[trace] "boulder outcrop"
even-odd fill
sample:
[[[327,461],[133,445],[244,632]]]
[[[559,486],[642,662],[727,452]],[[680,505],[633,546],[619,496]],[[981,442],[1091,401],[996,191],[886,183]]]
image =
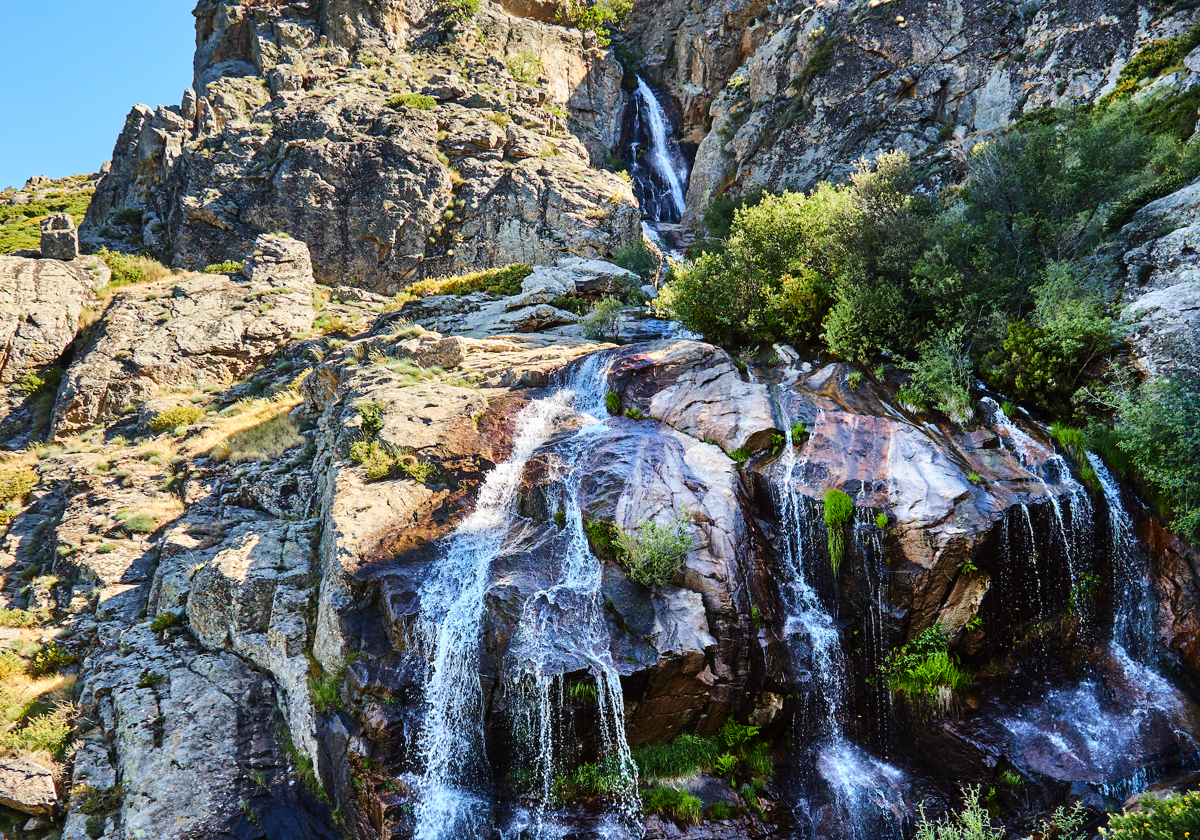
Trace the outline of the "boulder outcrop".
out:
[[[258,239],[241,275],[196,275],[166,280],[117,293],[65,375],[54,408],[52,435],[63,438],[122,414],[125,410],[161,394],[188,392],[210,385],[231,385],[296,335],[311,329],[314,317],[312,267],[304,243],[268,234]]]

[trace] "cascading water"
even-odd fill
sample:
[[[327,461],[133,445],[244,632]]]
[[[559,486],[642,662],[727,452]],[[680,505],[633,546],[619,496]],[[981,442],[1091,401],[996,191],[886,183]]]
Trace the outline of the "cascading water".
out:
[[[814,553],[811,549],[815,511],[795,488],[797,462],[790,422],[784,422],[785,436],[783,475],[775,490],[783,565],[788,575],[780,590],[788,611],[783,630],[794,664],[809,663],[798,679],[808,685],[814,715],[811,747],[818,772],[833,797],[837,821],[849,837],[882,836],[899,831],[890,806],[891,794],[904,776],[901,771],[871,756],[846,738],[849,664],[842,649],[838,628],[812,581]],[[819,414],[812,433],[817,434],[824,414]]]
[[[677,223],[685,212],[688,167],[678,145],[671,136],[671,128],[664,109],[649,86],[639,76],[637,87],[633,95],[633,123],[628,151],[630,170],[644,220],[653,223]]]
[[[519,699],[517,707],[522,710],[517,728],[528,735],[524,743],[534,775],[533,807],[517,817],[517,832],[532,840],[562,837],[565,832],[554,820],[554,782],[562,770],[563,735],[554,724],[563,705],[563,675],[583,671],[593,678],[598,719],[600,772],[608,779],[605,794],[615,804],[600,832],[606,837],[637,837],[641,835],[636,771],[625,736],[624,711],[619,676],[610,652],[601,596],[602,564],[591,552],[578,495],[589,448],[604,436],[606,412],[600,387],[576,393],[575,409],[585,425],[553,451],[560,457],[557,468],[561,473],[563,527],[554,541],[554,553],[563,559],[557,583],[526,600],[510,652],[514,665],[506,676],[506,690]],[[587,359],[580,377],[603,384],[608,370],[595,354]]]
[[[520,527],[515,509],[518,487],[528,459],[545,443],[560,422],[575,414],[577,404],[592,412],[602,400],[604,372],[596,355],[581,365],[573,381],[550,396],[530,403],[518,417],[512,455],[489,474],[481,486],[476,508],[448,540],[421,592],[421,610],[417,627],[418,637],[430,659],[424,687],[425,709],[420,739],[422,771],[416,785],[419,797],[414,835],[417,840],[458,840],[479,835],[491,822],[491,801],[485,793],[489,782],[485,746],[483,692],[479,676],[479,651],[487,587],[492,564],[504,548],[511,528]],[[620,732],[616,739],[623,743],[623,723],[618,717],[605,727]],[[601,683],[610,695],[620,689]],[[609,708],[622,708],[610,699]]]
[[[1148,663],[1154,632],[1154,600],[1151,581],[1139,550],[1132,519],[1124,505],[1119,487],[1104,461],[1097,455],[1089,452],[1087,457],[1106,498],[1116,587],[1113,600],[1114,623],[1112,633],[1113,642],[1129,652],[1137,660]]]

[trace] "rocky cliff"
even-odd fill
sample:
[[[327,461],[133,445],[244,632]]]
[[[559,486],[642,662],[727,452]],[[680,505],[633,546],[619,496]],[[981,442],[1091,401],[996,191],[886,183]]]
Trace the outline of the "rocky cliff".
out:
[[[82,232],[87,242],[153,250],[180,267],[195,268],[241,257],[260,233],[284,232],[310,245],[317,282],[392,292],[424,276],[513,263],[551,263],[568,256],[603,257],[640,235],[637,208],[627,183],[598,167],[615,148],[623,103],[620,66],[582,32],[508,14],[490,2],[469,22],[456,21],[445,4],[305,2],[287,3],[201,2],[197,8],[196,79],[179,107],[134,108],[114,149],[111,172],[99,181]]]
[[[921,162],[931,186],[953,183],[960,177],[964,151],[1041,108],[1093,103],[1114,89],[1124,64],[1151,41],[1177,36],[1194,24],[1194,12],[1187,7],[1165,10],[1120,2],[983,3],[839,2],[812,5],[744,0],[715,4],[680,2],[635,4],[629,25],[630,38],[645,59],[644,66],[652,80],[669,90],[680,114],[680,136],[697,150],[688,196],[689,214],[701,216],[714,196],[753,190],[810,189],[821,179],[846,179],[857,159],[899,149]],[[1157,95],[1186,88],[1193,70],[1183,66],[1154,82]]]
[[[1131,793],[1186,784],[1200,754],[1200,558],[1096,454],[1063,449],[1033,415],[976,385],[975,422],[913,411],[895,358],[869,371],[810,348],[766,345],[733,355],[650,315],[640,303],[613,320],[609,344],[580,320],[601,299],[657,294],[636,275],[605,260],[642,233],[634,190],[605,165],[610,155],[638,156],[628,143],[621,64],[596,34],[555,24],[558,6],[538,2],[416,3],[414,0],[200,0],[194,82],[178,107],[136,107],[78,231],[84,250],[147,251],[169,259],[176,271],[133,277],[113,255],[80,256],[70,217],[42,225],[41,249],[0,258],[0,818],[13,838],[905,838],[921,810],[942,812],[961,800],[961,785],[986,788],[1011,836],[1029,836],[1056,806],[1079,801],[1090,819],[1121,806]],[[1183,31],[1187,10],[1097,4],[636,3],[627,21],[622,56],[665,93],[664,108],[696,153],[687,201],[691,221],[719,194],[808,186],[884,149],[903,148],[922,161],[927,187],[955,180],[960,152],[1043,105],[1094,101],[1146,40]],[[1136,212],[1112,248],[1136,365],[1153,376],[1196,363],[1181,346],[1200,310],[1195,304],[1196,182]],[[1160,87],[1194,83],[1194,55]],[[437,282],[442,276],[510,264],[518,268]]]

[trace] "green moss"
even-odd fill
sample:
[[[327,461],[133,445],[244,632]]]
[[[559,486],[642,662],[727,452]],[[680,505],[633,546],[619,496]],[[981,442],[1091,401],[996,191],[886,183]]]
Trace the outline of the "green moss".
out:
[[[605,399],[606,407],[610,415],[619,415],[621,412],[621,398],[619,394],[615,392],[608,392]]]

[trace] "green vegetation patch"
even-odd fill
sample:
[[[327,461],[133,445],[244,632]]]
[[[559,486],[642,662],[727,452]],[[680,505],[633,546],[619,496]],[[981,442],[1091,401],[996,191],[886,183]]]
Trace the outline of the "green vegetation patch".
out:
[[[881,668],[889,690],[903,698],[916,713],[923,715],[931,713],[944,714],[951,710],[957,692],[971,685],[973,677],[948,650],[948,640],[940,625],[935,624],[896,651]]]
[[[48,183],[29,192],[34,193],[44,193],[45,199],[33,200],[24,205],[0,206],[0,254],[8,254],[21,250],[34,250],[40,247],[41,221],[48,216],[58,213],[70,213],[77,227],[83,222],[95,188],[84,174]]]

